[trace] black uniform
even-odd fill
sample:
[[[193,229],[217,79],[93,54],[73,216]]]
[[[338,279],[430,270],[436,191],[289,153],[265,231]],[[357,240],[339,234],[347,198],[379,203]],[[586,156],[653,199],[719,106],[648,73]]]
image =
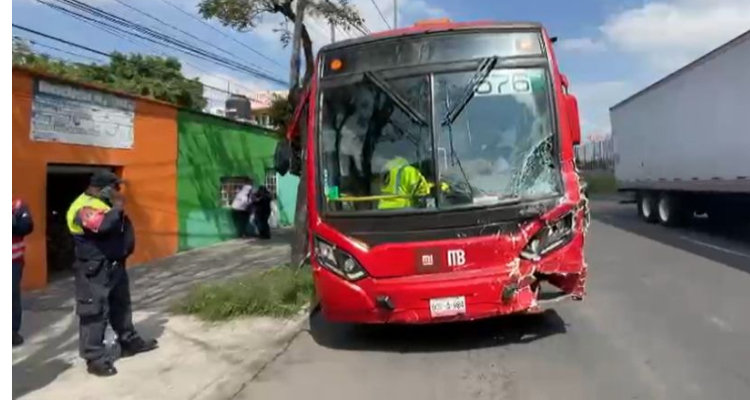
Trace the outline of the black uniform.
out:
[[[258,230],[259,238],[264,239],[270,239],[271,236],[270,231],[269,220],[272,208],[271,209],[272,196],[265,186],[261,186],[253,196],[254,213],[255,219],[255,224]]]
[[[13,345],[16,346],[23,343],[23,337],[19,334],[22,318],[21,291],[21,282],[23,274],[25,246],[23,242],[24,238],[32,233],[34,226],[31,215],[26,205],[19,200],[13,204],[12,225],[13,247],[13,258],[12,262],[13,274],[13,292],[12,309]]]
[[[80,334],[79,343],[81,356],[88,361],[96,361],[109,358],[105,355],[104,338],[108,321],[116,333],[120,342],[125,343],[137,337],[132,321],[132,314],[128,275],[125,266],[125,261],[134,248],[133,229],[129,219],[120,211],[114,209],[107,213],[98,233],[88,232],[81,236],[74,236],[76,247],[76,259],[74,263],[77,310],[80,320]]]
[[[134,252],[135,238],[132,223],[122,209],[118,207],[108,208],[109,202],[83,193],[72,205],[68,217],[74,221],[69,223],[75,244],[75,260],[74,264],[77,313],[80,319],[79,332],[80,355],[89,363],[90,371],[92,363],[101,367],[107,367],[116,372],[111,365],[111,356],[107,356],[104,341],[106,328],[108,322],[117,334],[123,355],[128,355],[156,348],[156,341],[147,342],[139,337],[133,325],[129,280],[125,265],[126,258]]]

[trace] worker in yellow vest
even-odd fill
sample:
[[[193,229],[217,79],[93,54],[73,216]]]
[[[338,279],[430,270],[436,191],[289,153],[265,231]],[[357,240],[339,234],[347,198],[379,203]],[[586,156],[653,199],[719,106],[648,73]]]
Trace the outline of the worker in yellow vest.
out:
[[[74,239],[75,247],[75,261],[73,266],[75,273],[76,312],[79,317],[79,345],[81,357],[87,361],[88,372],[97,376],[111,376],[117,373],[110,356],[106,352],[104,340],[108,322],[117,335],[123,357],[155,349],[157,345],[156,340],[145,340],[138,335],[133,325],[129,281],[125,266],[126,259],[134,252],[135,242],[133,227],[124,210],[123,198],[120,192],[121,179],[111,171],[101,171],[92,175],[88,189],[73,202],[66,215],[68,228]]]
[[[397,156],[388,161],[385,165],[386,170],[384,184],[381,190],[381,194],[387,196],[399,196],[380,200],[378,204],[378,209],[395,209],[416,207],[419,200],[423,197],[429,195],[434,184],[428,182],[427,180],[417,168],[413,166],[403,157]],[[440,188],[444,191],[447,191],[448,185],[443,183]]]

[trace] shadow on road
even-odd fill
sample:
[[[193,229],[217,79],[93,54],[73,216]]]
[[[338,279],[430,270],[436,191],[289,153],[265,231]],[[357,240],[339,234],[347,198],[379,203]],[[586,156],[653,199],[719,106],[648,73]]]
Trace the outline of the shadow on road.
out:
[[[145,337],[158,339],[163,334],[173,303],[200,283],[223,281],[258,270],[278,265],[286,261],[291,234],[290,230],[277,230],[271,240],[237,240],[179,254],[128,269],[134,313],[145,318],[136,320],[136,329]],[[13,350],[13,399],[21,397],[33,391],[43,388],[56,380],[76,362],[83,362],[78,356],[78,320],[75,314],[74,294],[75,290],[73,277],[65,277],[48,285],[45,289],[23,293],[24,318],[21,332],[27,340],[26,344]]]
[[[566,324],[555,310],[548,310],[542,313],[533,315],[515,315],[469,322],[451,323],[431,325],[359,325],[332,323],[325,320],[320,313],[314,313],[310,319],[310,333],[317,344],[331,349],[380,351],[404,353],[421,353],[468,350],[494,347],[512,344],[523,344],[566,332]]]
[[[55,334],[38,339],[32,344],[22,346],[31,350],[27,353],[19,351],[24,356],[12,365],[12,399],[17,399],[29,393],[42,388],[52,383],[62,374],[73,366],[73,362],[77,361],[82,362],[77,356],[78,352],[78,319],[69,319],[62,323]],[[162,314],[154,314],[136,323],[136,328],[141,335],[148,338],[158,339],[163,335],[166,319]]]
[[[635,206],[631,204],[620,204],[614,201],[600,200],[592,202],[592,219],[606,224],[694,254],[745,272],[750,273],[750,222],[736,222],[729,224],[717,224],[708,219],[698,217],[694,218],[683,227],[677,228],[669,228],[656,224],[651,224],[644,222],[638,217]]]

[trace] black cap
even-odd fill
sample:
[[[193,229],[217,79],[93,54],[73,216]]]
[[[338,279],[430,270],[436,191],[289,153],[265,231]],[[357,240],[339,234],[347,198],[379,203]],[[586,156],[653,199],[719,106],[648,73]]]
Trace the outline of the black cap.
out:
[[[108,186],[122,183],[122,179],[121,179],[114,173],[110,171],[106,170],[102,170],[94,173],[91,177],[90,181],[90,185],[93,187],[103,188]]]

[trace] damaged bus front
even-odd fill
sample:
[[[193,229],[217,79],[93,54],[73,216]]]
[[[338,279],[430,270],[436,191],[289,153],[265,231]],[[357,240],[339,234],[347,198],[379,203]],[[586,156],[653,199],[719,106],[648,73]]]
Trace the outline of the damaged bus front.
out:
[[[377,323],[422,323],[473,319],[508,314],[538,311],[546,300],[561,298],[583,299],[587,271],[582,250],[589,213],[573,157],[573,148],[580,136],[577,102],[568,92],[568,80],[558,71],[549,36],[541,26],[534,24],[481,23],[463,24],[439,21],[326,46],[319,53],[315,76],[289,135],[306,130],[305,156],[309,242],[316,290],[325,317],[334,321]]]

